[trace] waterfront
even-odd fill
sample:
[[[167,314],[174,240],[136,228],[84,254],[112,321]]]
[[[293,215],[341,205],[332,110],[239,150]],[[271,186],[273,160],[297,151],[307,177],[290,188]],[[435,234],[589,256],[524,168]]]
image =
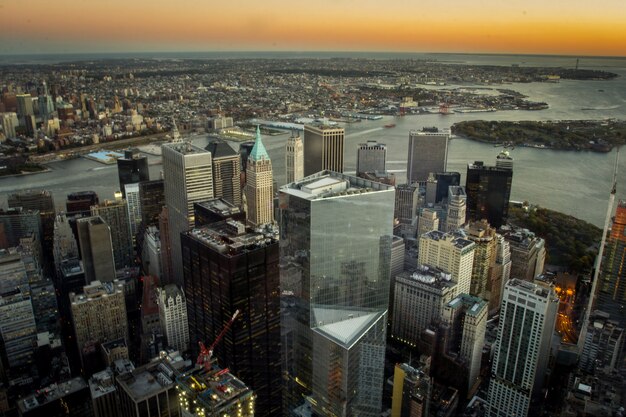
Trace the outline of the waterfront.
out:
[[[359,143],[369,140],[376,140],[388,145],[388,169],[398,174],[398,184],[405,181],[408,130],[434,126],[447,129],[455,122],[466,120],[545,120],[626,118],[626,59],[611,60],[593,60],[593,68],[604,69],[620,74],[617,79],[602,81],[577,81],[565,80],[558,83],[541,83],[494,85],[488,88],[510,88],[527,95],[530,100],[548,102],[550,109],[538,111],[502,111],[491,113],[457,113],[445,116],[435,114],[399,117],[386,116],[381,120],[346,124],[345,167],[346,172],[354,171],[356,164],[356,148]],[[608,154],[516,148],[511,154],[515,158],[512,200],[527,200],[536,204],[572,215],[600,226],[603,222],[611,180],[615,151]],[[0,206],[6,207],[7,194],[24,189],[47,189],[53,194],[57,208],[63,209],[65,197],[70,191],[95,190],[102,199],[112,198],[118,187],[116,165],[108,166],[84,159],[50,163],[51,172],[0,179]],[[492,165],[499,150],[491,146],[463,139],[452,139],[449,145],[448,170],[460,172],[464,178],[467,163],[480,159]],[[284,147],[288,134],[264,137],[264,142],[272,159],[276,181],[280,186],[284,181]],[[533,62],[528,63],[549,66],[551,62],[556,65],[576,60],[572,57],[562,58],[542,58],[540,63]],[[487,56],[477,62],[482,64],[511,62],[511,57]],[[161,168],[158,157],[151,157],[150,178],[158,178]],[[618,198],[626,198],[626,184],[618,181]],[[205,146],[208,139],[201,137],[193,140],[196,145]],[[620,165],[625,167],[626,157],[622,151]],[[396,128],[384,129],[384,124],[395,123]],[[581,59],[581,68],[590,63]],[[473,56],[461,56],[468,60],[477,58]],[[231,143],[235,149],[238,143]],[[444,56],[450,60],[454,57]]]

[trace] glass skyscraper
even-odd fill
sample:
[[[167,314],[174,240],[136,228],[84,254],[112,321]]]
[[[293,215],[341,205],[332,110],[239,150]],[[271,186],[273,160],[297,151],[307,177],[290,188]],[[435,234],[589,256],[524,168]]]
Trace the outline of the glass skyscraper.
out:
[[[285,385],[285,409],[287,415],[298,415],[298,410],[311,409],[315,414],[345,416],[379,416],[381,407],[389,283],[389,271],[395,191],[394,187],[330,171],[323,171],[280,188],[281,254],[281,287],[283,291],[282,330]]]

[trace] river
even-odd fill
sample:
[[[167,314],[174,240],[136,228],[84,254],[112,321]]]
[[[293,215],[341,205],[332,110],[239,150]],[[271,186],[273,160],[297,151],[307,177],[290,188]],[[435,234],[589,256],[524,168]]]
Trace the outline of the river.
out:
[[[359,143],[369,140],[374,140],[387,144],[388,152],[387,159],[388,169],[396,173],[399,184],[405,181],[406,160],[409,130],[433,126],[446,129],[456,122],[466,120],[553,120],[576,119],[602,120],[607,118],[626,119],[626,59],[584,59],[580,60],[580,68],[601,69],[618,73],[621,77],[605,81],[576,81],[566,80],[556,83],[507,84],[487,87],[513,89],[527,95],[531,101],[546,101],[551,108],[539,111],[507,111],[442,115],[418,115],[399,117],[385,116],[383,120],[346,124],[345,158],[345,172],[354,171],[356,166],[356,149]],[[521,201],[526,200],[538,205],[566,213],[600,226],[604,222],[616,151],[601,153],[545,150],[519,147],[510,152],[515,161],[511,199]],[[63,210],[66,195],[73,191],[90,190],[97,192],[101,199],[111,198],[118,185],[116,165],[108,166],[84,159],[50,163],[51,172],[0,179],[0,206],[6,207],[7,194],[26,189],[47,189],[53,194],[56,206]],[[463,183],[467,163],[480,160],[493,165],[499,148],[455,137],[449,143],[448,170],[461,172]],[[508,64],[554,66],[575,64],[575,57],[529,57],[456,55],[446,57],[450,60],[481,64]],[[264,143],[272,160],[275,178],[279,185],[285,182],[284,146],[288,135],[264,136]],[[159,177],[161,168],[158,157],[151,157],[150,173],[152,180]],[[626,181],[620,181],[623,175],[618,178],[617,198],[626,198]],[[193,140],[196,145],[205,146],[208,140],[204,137],[198,137]],[[620,154],[620,166],[626,167],[626,151]],[[396,128],[382,128],[387,123],[396,123]]]

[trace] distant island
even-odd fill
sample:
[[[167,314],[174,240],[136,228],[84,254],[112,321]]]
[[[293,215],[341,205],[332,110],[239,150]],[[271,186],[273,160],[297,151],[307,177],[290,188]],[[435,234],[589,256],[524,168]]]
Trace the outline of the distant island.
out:
[[[455,123],[452,127],[452,133],[460,137],[492,144],[496,146],[523,146],[539,148],[563,150],[584,150],[600,152],[609,152],[615,146],[623,145],[626,141],[626,122],[617,120],[600,121],[586,120],[542,121],[487,121],[479,120]]]

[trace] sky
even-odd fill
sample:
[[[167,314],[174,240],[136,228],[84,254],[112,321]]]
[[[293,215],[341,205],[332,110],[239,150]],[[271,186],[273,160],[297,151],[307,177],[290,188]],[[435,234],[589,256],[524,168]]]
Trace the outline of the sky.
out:
[[[0,54],[43,53],[195,51],[358,51],[407,52],[509,53],[602,56],[626,56],[626,0],[370,0],[220,0],[0,0]]]

